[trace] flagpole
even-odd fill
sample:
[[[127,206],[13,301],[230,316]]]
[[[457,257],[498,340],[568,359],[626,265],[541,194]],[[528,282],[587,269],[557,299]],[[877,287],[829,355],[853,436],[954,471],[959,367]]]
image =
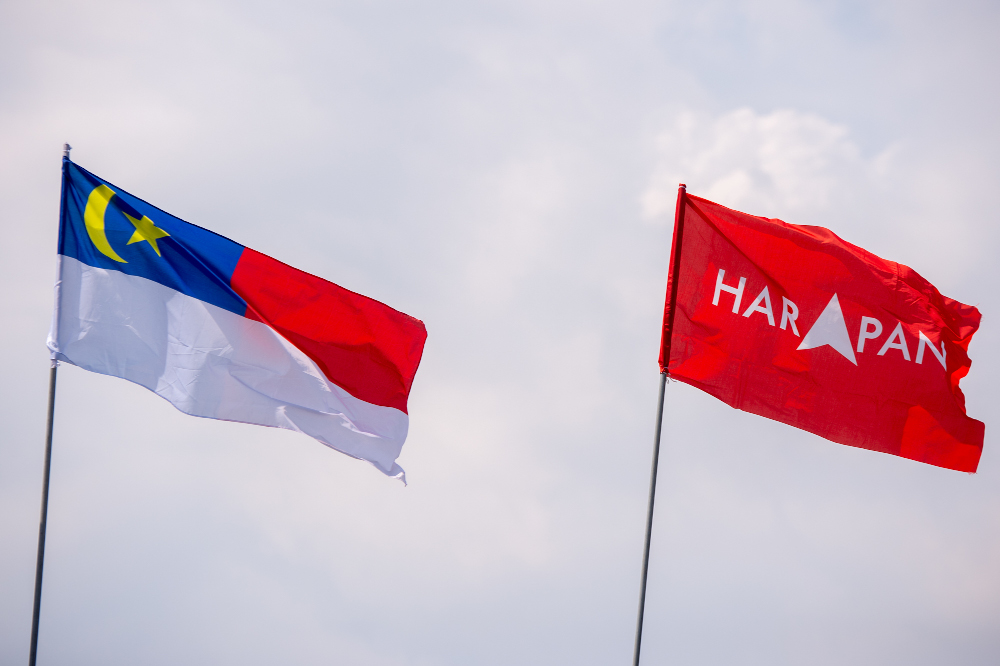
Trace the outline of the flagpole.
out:
[[[662,421],[667,373],[663,371],[660,376],[658,405],[654,440],[654,446],[647,513],[639,606],[636,634],[635,638],[633,666],[639,666],[647,578],[656,484],[661,436]]]
[[[50,369],[44,466],[39,532],[37,552],[31,636],[30,641],[29,666],[36,666],[39,622],[44,560],[50,475],[57,373],[58,362],[53,357]],[[69,157],[71,146],[65,142],[63,150],[64,163]]]
[[[47,517],[51,459],[54,412],[56,390],[57,364],[53,358],[50,374],[44,467],[42,493],[41,513],[39,531],[36,567],[30,650],[29,661],[29,666],[36,666],[37,645],[40,609]]]
[[[667,367],[669,363],[671,336],[677,293],[683,231],[683,218],[686,190],[686,185],[680,184],[678,189],[673,240],[672,244],[667,289],[667,294],[661,343],[659,392],[649,493],[640,589],[640,596],[634,649],[633,666],[639,666],[650,547],[661,437],[665,391],[668,374]]]

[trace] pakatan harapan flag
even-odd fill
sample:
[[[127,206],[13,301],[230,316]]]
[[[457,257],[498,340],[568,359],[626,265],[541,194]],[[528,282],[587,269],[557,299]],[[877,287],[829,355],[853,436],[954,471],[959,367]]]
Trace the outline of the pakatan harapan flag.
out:
[[[91,371],[130,380],[157,393],[186,414],[300,431],[343,453],[368,461],[387,475],[403,477],[396,461],[408,431],[407,401],[427,335],[422,322],[374,300],[349,291],[160,210],[64,159],[55,310],[48,345],[53,358]]]
[[[968,473],[976,471],[984,442],[984,424],[968,416],[959,382],[970,370],[969,344],[982,319],[978,309],[942,295],[934,286],[909,267],[879,257],[845,241],[825,228],[797,225],[738,212],[680,190],[660,354],[660,368],[673,378],[704,390],[732,407],[780,421],[842,444],[878,451]]]

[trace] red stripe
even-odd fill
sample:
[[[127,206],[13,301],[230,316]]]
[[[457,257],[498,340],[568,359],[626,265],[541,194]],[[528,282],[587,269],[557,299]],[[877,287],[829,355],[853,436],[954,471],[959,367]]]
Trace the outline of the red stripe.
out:
[[[231,287],[249,304],[245,317],[266,323],[309,356],[322,370],[329,380],[365,402],[398,409],[406,413],[408,394],[422,354],[427,332],[422,322],[376,301],[289,266],[246,247],[231,277]]]

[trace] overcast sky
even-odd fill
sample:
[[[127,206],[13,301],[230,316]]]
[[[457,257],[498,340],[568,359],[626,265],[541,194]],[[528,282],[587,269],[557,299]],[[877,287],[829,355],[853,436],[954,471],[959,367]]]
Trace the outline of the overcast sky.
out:
[[[994,2],[609,1],[543,2],[76,2],[5,0],[0,9],[0,310],[0,663],[27,662],[43,451],[61,147],[68,140],[75,162],[170,213],[423,319],[430,335],[410,399],[410,435],[400,459],[409,487],[297,433],[188,417],[141,387],[67,366],[60,367],[39,664],[426,665],[631,663],[658,376],[656,365],[675,186],[750,213],[823,226],[881,256],[912,266],[948,296],[980,307],[984,325],[971,344],[972,371],[963,382],[969,414],[988,424],[979,474],[968,475],[841,445],[730,408],[687,385],[669,384],[647,599],[644,664],[992,666],[1000,653],[1000,456],[992,407],[998,403],[1000,207],[1000,5]]]

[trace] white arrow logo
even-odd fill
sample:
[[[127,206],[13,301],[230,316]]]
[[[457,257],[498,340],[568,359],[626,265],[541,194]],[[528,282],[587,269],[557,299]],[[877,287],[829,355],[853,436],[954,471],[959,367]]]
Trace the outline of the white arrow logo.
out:
[[[804,350],[816,348],[826,345],[830,346],[853,364],[857,365],[856,358],[836,292],[819,317],[805,336],[797,349]]]

